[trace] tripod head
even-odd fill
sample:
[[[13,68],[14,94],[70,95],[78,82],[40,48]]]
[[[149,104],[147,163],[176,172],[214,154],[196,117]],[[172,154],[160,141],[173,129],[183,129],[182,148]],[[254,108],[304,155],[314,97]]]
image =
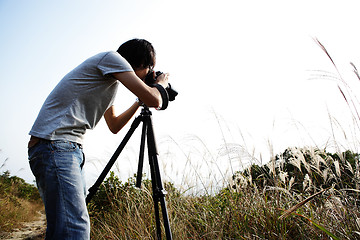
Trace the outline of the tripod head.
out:
[[[151,110],[148,108],[150,107],[148,107],[144,104],[141,106],[142,108],[140,115],[140,116],[147,115],[145,116],[150,115],[151,117],[152,113]]]

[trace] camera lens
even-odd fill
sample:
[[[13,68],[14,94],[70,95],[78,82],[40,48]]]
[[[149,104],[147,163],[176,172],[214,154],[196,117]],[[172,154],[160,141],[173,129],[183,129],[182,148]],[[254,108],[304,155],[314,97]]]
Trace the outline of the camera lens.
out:
[[[155,83],[158,76],[159,76],[164,73],[160,71],[155,72],[155,78],[154,75],[154,71],[150,71],[147,75],[145,79],[145,83],[150,86],[151,85]],[[178,95],[178,92],[176,90],[172,88],[171,84],[169,83],[167,88],[166,89],[167,92],[169,96],[169,101],[174,101],[176,96]]]

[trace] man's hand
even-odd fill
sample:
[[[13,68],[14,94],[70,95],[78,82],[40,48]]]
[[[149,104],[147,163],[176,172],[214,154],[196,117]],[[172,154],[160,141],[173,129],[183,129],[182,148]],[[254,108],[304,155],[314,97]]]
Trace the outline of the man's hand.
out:
[[[156,83],[161,85],[165,88],[169,87],[168,86],[168,83],[169,73],[164,73],[160,75],[159,75],[156,80]]]
[[[145,105],[149,107],[154,107],[156,108],[162,105],[162,99],[159,91],[155,88],[153,88],[147,85],[133,72],[121,72],[119,73],[114,73],[113,76],[117,79],[126,87],[140,99]],[[162,79],[162,81],[166,81],[162,84],[167,84],[167,80]]]

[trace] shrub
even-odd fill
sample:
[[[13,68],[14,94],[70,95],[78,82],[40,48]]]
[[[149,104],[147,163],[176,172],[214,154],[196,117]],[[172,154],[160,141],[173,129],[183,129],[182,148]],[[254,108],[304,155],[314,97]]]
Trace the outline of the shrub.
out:
[[[267,186],[276,187],[280,187],[300,193],[308,192],[313,193],[322,189],[333,187],[337,190],[348,189],[359,189],[360,180],[359,175],[360,155],[349,150],[339,154],[331,153],[317,149],[309,148],[288,148],[281,154],[275,156],[274,162],[270,162],[264,166],[252,165],[243,171],[235,173],[233,177],[235,184],[231,187],[235,188],[240,185],[243,185],[245,180],[246,184],[256,185],[257,188],[262,189]]]

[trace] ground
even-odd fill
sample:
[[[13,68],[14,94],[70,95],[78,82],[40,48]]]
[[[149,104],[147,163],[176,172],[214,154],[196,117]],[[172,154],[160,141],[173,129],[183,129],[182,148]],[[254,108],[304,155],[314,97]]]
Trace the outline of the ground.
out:
[[[36,220],[32,222],[24,223],[21,229],[15,229],[12,233],[8,234],[5,235],[7,236],[0,236],[0,239],[13,240],[37,240],[44,239],[45,235],[46,225],[46,218],[44,213],[40,212],[39,213],[39,218]]]

